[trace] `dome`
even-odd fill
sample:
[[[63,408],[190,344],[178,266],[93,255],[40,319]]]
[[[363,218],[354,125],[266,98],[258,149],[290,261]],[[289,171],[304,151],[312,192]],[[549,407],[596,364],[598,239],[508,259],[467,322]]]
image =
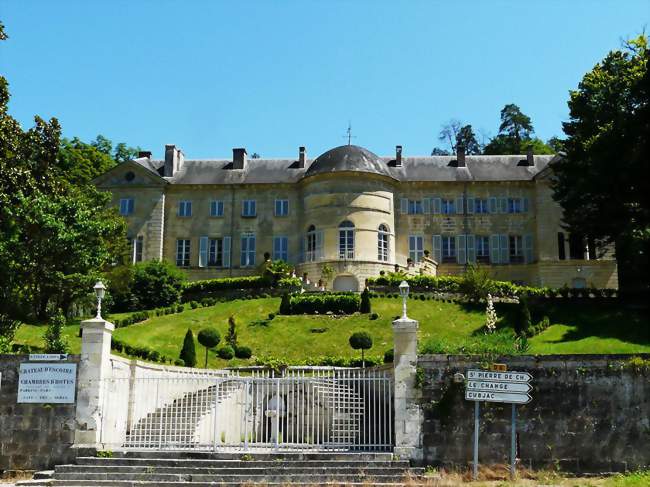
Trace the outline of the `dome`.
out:
[[[327,173],[348,171],[374,173],[393,178],[385,162],[375,154],[362,147],[351,145],[344,145],[332,149],[322,154],[314,160],[305,173],[305,177]]]

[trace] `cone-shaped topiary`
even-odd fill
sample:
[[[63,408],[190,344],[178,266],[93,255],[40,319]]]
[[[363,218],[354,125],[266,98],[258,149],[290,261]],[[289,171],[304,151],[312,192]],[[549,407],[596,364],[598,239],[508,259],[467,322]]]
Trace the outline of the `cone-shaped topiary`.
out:
[[[370,313],[371,311],[371,307],[370,294],[368,289],[367,286],[361,294],[360,312],[363,313]]]
[[[196,353],[194,339],[191,329],[188,329],[184,339],[183,346],[180,355],[180,359],[184,361],[185,366],[192,367],[196,366],[197,359],[196,358]]]
[[[291,313],[290,294],[286,293],[282,295],[281,304],[280,303],[279,313],[283,315],[290,315]]]
[[[208,354],[208,350],[215,347],[220,343],[221,337],[217,329],[211,328],[206,328],[201,330],[200,330],[197,336],[199,343],[205,347],[205,363],[204,367],[207,368]]]

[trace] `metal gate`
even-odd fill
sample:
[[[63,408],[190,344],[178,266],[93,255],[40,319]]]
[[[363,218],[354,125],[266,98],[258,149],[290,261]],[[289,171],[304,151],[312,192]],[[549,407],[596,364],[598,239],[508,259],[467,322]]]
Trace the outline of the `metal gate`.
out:
[[[104,384],[104,401],[101,442],[109,449],[195,450],[241,450],[258,449],[281,450],[298,449],[361,451],[387,451],[392,449],[392,382],[386,372],[367,369],[320,367],[289,368],[277,373],[271,370],[256,367],[226,371],[220,376],[160,376],[143,378],[107,379]]]

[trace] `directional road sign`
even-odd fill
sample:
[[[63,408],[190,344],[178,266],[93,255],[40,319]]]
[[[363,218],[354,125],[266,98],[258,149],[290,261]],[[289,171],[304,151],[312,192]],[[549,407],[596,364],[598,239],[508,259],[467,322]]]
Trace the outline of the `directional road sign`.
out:
[[[466,389],[471,390],[497,392],[528,393],[532,388],[528,383],[508,382],[487,381],[481,380],[468,380]]]
[[[474,401],[498,402],[502,403],[525,404],[531,401],[531,396],[527,394],[503,392],[497,392],[477,391],[468,389],[465,393],[465,399]]]
[[[531,375],[525,372],[509,371],[511,372],[498,372],[482,370],[468,370],[468,379],[510,382],[528,382],[532,379]]]
[[[67,360],[69,354],[29,354],[29,361],[56,361]]]

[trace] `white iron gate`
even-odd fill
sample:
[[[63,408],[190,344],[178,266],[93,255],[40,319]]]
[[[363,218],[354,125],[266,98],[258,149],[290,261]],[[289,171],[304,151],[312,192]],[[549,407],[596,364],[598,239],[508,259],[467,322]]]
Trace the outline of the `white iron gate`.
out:
[[[288,368],[280,373],[260,368],[253,368],[225,371],[223,375],[107,379],[104,384],[105,405],[102,420],[102,444],[113,449],[196,450],[246,450],[255,448],[278,449],[325,449],[355,451],[386,451],[392,449],[392,380],[384,371],[325,367]]]

